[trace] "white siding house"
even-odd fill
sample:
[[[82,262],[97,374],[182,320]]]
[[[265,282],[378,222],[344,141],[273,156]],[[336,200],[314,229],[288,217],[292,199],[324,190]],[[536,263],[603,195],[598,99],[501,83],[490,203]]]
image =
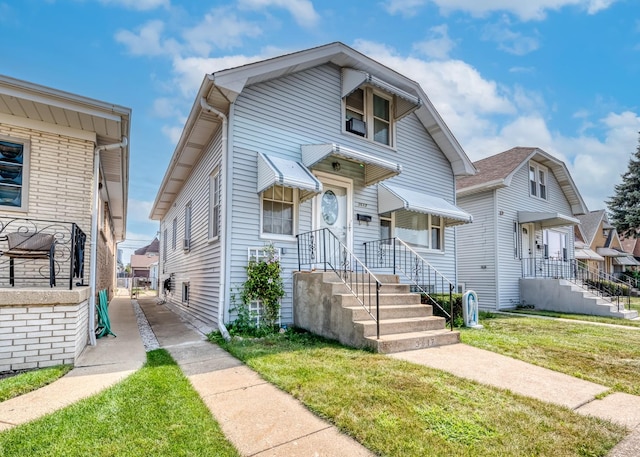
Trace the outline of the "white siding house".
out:
[[[479,173],[473,176],[458,178],[457,183],[458,206],[473,216],[474,223],[457,228],[459,245],[459,278],[466,288],[477,291],[480,308],[488,309],[512,308],[521,302],[519,283],[521,277],[539,276],[547,274],[554,268],[565,268],[574,258],[574,226],[580,222],[575,216],[586,213],[587,209],[564,163],[539,148],[517,147],[473,163]]]
[[[193,318],[214,326],[233,321],[233,291],[246,280],[247,256],[271,242],[279,249],[287,294],[282,302],[281,323],[293,323],[292,273],[299,269],[296,235],[326,226],[357,256],[363,256],[363,242],[404,233],[413,240],[431,264],[455,283],[456,279],[456,231],[450,226],[470,222],[471,216],[455,207],[455,177],[469,175],[476,170],[417,83],[340,43],[331,44],[206,75],[158,192],[150,217],[161,223],[160,281],[168,304]],[[395,190],[402,206],[380,208],[379,194]],[[429,205],[420,205],[418,200],[430,201]]]

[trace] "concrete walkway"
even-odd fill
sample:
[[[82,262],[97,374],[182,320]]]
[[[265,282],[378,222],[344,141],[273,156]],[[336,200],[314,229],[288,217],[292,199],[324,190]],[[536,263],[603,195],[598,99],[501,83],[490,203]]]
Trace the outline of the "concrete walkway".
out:
[[[207,342],[203,334],[153,298],[141,298],[137,302],[143,311],[159,346],[168,350],[201,396],[226,435],[243,456],[371,456],[370,452],[359,444],[310,412],[295,399],[263,380],[253,371],[218,347]],[[466,345],[459,344],[394,354],[393,357],[437,368],[459,376],[573,409],[577,412],[610,420],[628,427],[633,432],[612,450],[608,457],[640,456],[640,397],[618,393],[595,399],[608,388]],[[77,367],[64,377],[49,386],[0,404],[0,430],[30,421],[95,393],[118,382],[139,368],[146,358],[132,303],[127,295],[114,297],[110,305],[110,316],[117,339],[111,336],[98,340],[98,345],[85,350]]]

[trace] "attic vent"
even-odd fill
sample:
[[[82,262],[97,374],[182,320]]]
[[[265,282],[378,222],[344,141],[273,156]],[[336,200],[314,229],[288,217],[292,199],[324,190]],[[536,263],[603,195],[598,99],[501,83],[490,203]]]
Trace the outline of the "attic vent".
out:
[[[356,134],[360,136],[366,136],[366,123],[363,121],[353,117],[346,121],[346,131]]]

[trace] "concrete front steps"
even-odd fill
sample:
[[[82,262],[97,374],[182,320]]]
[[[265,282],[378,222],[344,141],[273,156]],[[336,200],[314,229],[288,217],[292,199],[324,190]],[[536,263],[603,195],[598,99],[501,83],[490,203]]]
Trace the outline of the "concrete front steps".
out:
[[[624,309],[623,304],[617,305],[596,295],[565,279],[552,279],[526,278],[520,280],[521,296],[528,304],[532,304],[538,309],[551,311],[619,318],[624,319],[634,319],[638,317],[638,311]]]
[[[378,279],[383,283],[379,293],[380,307],[380,337],[376,337],[376,322],[357,299],[334,272],[299,272],[294,276],[294,324],[313,332],[339,341],[345,345],[370,348],[376,352],[389,353],[457,343],[461,340],[458,332],[445,329],[446,322],[444,318],[432,315],[432,306],[420,303],[420,294],[409,292],[409,285],[399,283],[398,275],[377,275]],[[375,317],[375,287],[371,287],[371,314]],[[355,283],[352,287],[369,292],[368,284]]]

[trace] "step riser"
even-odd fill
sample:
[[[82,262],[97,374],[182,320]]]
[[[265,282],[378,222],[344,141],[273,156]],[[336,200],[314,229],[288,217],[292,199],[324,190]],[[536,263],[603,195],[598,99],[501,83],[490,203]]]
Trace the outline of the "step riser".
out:
[[[433,316],[431,308],[426,306],[410,307],[406,307],[396,306],[398,307],[382,308],[380,310],[380,320],[391,319],[412,318],[429,317]],[[354,307],[356,306],[350,308],[352,313],[352,321],[362,321],[370,319],[370,317],[366,310],[362,307]],[[372,314],[375,314],[375,309],[372,309]]]
[[[349,287],[358,291],[359,294],[366,293],[376,296],[376,288],[375,283],[350,283],[349,286],[343,283],[332,282],[326,284],[330,284],[332,288],[331,290],[332,294],[343,294],[350,293]],[[406,294],[410,293],[410,286],[403,284],[383,284],[378,292],[380,294]]]
[[[378,296],[380,306],[390,306],[413,305],[421,305],[420,296],[415,294],[382,294]],[[334,295],[336,302],[345,307],[358,306],[360,303],[357,298],[351,294],[336,294]],[[371,296],[361,296],[360,298],[367,304],[375,305],[376,301],[375,295]]]
[[[457,332],[447,332],[436,335],[427,335],[420,337],[395,341],[379,341],[374,338],[372,339],[368,339],[369,346],[373,348],[376,352],[383,353],[393,353],[427,348],[460,343],[460,334]]]
[[[435,317],[431,317],[414,321],[394,322],[385,322],[383,319],[380,323],[380,335],[386,335],[424,331],[441,330],[445,328],[446,322],[443,318]],[[367,321],[366,325],[357,322],[353,322],[357,325],[362,325],[364,329],[362,333],[364,337],[376,336],[376,327],[375,322]]]
[[[399,284],[399,276],[391,274],[373,274],[381,283],[386,284]],[[337,273],[332,271],[328,271],[323,273],[323,282],[328,283],[337,283],[341,282],[340,278],[339,278]],[[362,281],[364,277],[368,280],[369,275],[360,273],[358,274],[353,274],[349,275],[355,280]]]

